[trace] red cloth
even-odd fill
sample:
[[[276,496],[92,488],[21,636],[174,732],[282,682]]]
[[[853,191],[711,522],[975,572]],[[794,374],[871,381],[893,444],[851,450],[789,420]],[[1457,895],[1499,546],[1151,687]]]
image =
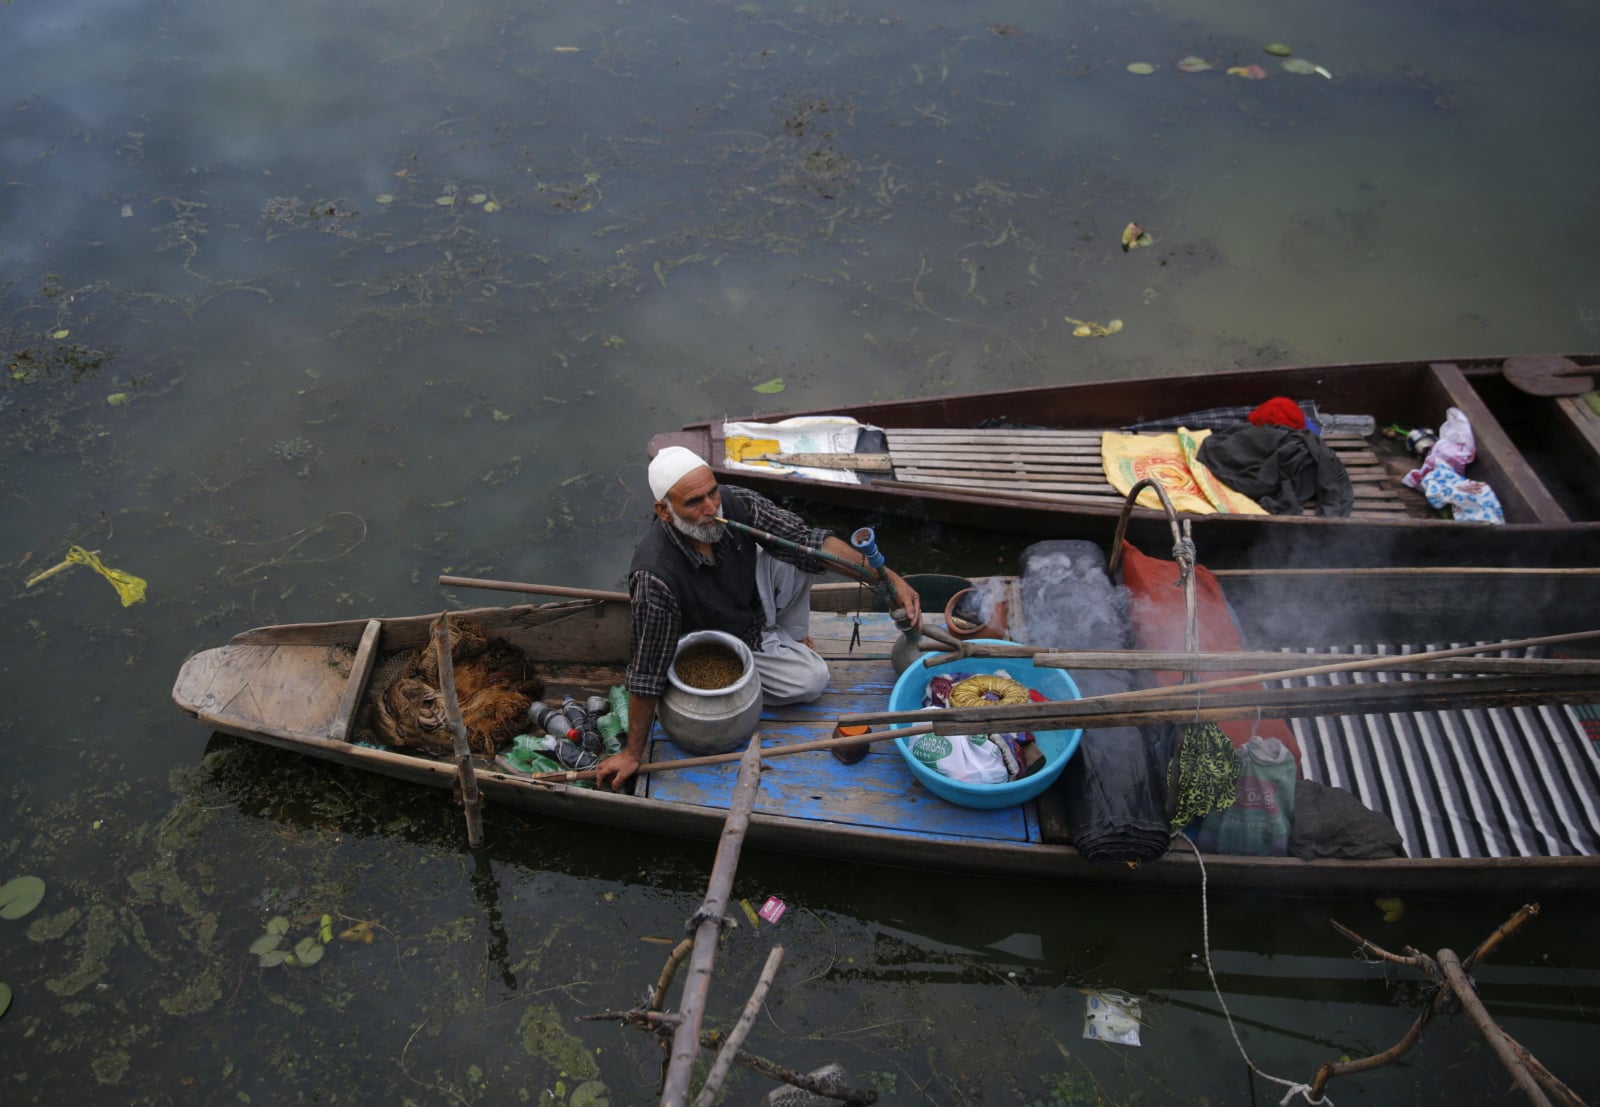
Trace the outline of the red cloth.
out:
[[[1123,582],[1128,589],[1134,640],[1137,648],[1161,651],[1183,651],[1185,614],[1182,588],[1177,587],[1178,568],[1175,562],[1149,557],[1125,542],[1122,553]],[[1218,580],[1210,571],[1197,564],[1195,573],[1198,649],[1204,652],[1242,650],[1243,640]],[[1278,738],[1292,753],[1298,770],[1302,754],[1291,728],[1281,719],[1224,721],[1218,724],[1237,749],[1255,735]],[[1249,671],[1197,672],[1196,682],[1252,675]],[[1181,675],[1177,670],[1154,673],[1158,685],[1176,685]],[[1238,685],[1235,692],[1262,689],[1260,684]]]
[[[1288,427],[1292,429],[1304,429],[1306,425],[1304,414],[1298,404],[1286,397],[1278,396],[1270,399],[1257,407],[1248,414],[1248,421],[1255,426],[1274,425]]]

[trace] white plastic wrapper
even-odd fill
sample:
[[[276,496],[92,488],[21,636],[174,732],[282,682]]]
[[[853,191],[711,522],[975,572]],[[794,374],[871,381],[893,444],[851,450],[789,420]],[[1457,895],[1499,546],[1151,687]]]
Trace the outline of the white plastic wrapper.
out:
[[[912,742],[911,751],[920,762],[942,775],[963,783],[978,784],[997,784],[1007,782],[1010,778],[1002,753],[987,737],[981,735],[948,737],[936,734],[923,734]]]
[[[1086,1005],[1083,1038],[1140,1047],[1140,1004],[1137,998],[1121,992],[1105,992],[1085,989]]]

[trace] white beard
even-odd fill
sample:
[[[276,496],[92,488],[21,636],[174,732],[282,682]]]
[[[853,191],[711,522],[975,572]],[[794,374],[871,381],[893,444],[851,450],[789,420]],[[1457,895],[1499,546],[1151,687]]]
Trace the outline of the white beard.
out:
[[[701,524],[690,523],[679,514],[669,499],[667,504],[674,527],[681,533],[693,540],[711,545],[720,540],[726,532],[726,524],[719,522],[712,522]]]

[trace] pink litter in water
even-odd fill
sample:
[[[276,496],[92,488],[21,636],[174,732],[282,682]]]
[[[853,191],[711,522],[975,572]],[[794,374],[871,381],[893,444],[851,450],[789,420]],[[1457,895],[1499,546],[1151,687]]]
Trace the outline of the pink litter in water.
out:
[[[786,904],[776,896],[769,896],[764,903],[758,913],[760,918],[770,924],[775,924],[781,919],[788,909]]]

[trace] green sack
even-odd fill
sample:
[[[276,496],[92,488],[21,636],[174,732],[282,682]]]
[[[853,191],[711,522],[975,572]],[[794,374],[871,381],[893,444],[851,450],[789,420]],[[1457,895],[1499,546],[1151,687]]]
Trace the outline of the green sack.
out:
[[[1297,775],[1295,759],[1286,746],[1276,738],[1254,737],[1238,751],[1240,770],[1233,804],[1225,809],[1206,814],[1193,838],[1203,852],[1265,856],[1286,856],[1293,819],[1293,805]]]

